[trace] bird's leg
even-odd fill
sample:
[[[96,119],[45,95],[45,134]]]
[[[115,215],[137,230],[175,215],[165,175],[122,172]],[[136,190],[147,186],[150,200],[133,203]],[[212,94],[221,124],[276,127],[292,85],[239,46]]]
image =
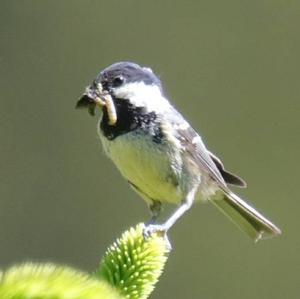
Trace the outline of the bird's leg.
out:
[[[174,224],[191,206],[193,202],[195,194],[199,186],[195,186],[187,195],[180,205],[175,211],[168,219],[165,223],[161,224],[150,224],[145,227],[143,232],[145,237],[149,237],[152,233],[159,232],[166,236],[167,231],[171,228]]]
[[[152,202],[149,206],[150,212],[151,212],[151,216],[150,220],[146,223],[146,227],[147,226],[155,224],[156,221],[160,214],[162,210],[162,204],[161,202],[156,200],[152,200]]]

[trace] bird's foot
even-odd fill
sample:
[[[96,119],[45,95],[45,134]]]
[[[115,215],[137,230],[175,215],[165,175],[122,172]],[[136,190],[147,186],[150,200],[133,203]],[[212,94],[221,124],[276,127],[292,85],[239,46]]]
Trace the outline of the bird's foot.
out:
[[[144,228],[143,233],[143,234],[145,238],[146,238],[150,237],[153,233],[157,233],[160,236],[165,236],[167,234],[167,230],[164,225],[158,224],[152,224],[152,222],[149,223],[148,222]]]
[[[165,225],[161,224],[148,224],[150,225],[146,225],[143,230],[143,235],[145,239],[149,238],[152,234],[156,233],[159,236],[163,237],[165,241],[166,245],[168,251],[171,251],[172,247],[167,235],[168,228]]]

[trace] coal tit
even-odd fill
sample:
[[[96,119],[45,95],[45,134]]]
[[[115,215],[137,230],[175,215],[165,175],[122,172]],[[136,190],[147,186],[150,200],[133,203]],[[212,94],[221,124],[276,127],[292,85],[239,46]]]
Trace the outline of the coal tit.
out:
[[[245,183],[241,178],[225,169],[221,160],[206,148],[201,138],[178,111],[171,104],[164,94],[160,79],[148,68],[129,62],[119,62],[106,67],[86,89],[82,97],[77,103],[77,107],[87,107],[92,115],[96,106],[100,106],[103,112],[98,125],[98,131],[105,153],[114,163],[131,186],[147,203],[153,216],[144,231],[145,236],[157,231],[166,232],[191,206],[194,201],[198,200],[211,202],[225,214],[243,231],[256,241],[260,239],[279,235],[282,231],[229,189],[229,185],[240,187],[246,187]],[[177,209],[162,225],[155,222],[161,211],[162,203],[169,203],[178,205]]]

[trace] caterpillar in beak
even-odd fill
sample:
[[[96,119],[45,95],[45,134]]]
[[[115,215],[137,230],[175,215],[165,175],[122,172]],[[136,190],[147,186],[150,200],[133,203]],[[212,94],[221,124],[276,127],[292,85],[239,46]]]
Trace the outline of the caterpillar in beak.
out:
[[[109,125],[115,125],[117,121],[117,115],[114,103],[111,96],[109,94],[105,94],[101,95],[101,99],[99,96],[93,97],[92,97],[88,94],[84,94],[79,100],[76,105],[76,108],[87,108],[90,114],[90,115],[94,116],[95,112],[96,106],[105,107],[106,107],[109,120]]]
[[[117,121],[117,116],[115,106],[111,96],[108,94],[102,96],[103,99],[102,99],[98,97],[95,100],[96,104],[100,106],[104,106],[106,107],[109,121],[108,122],[111,126],[115,125]]]

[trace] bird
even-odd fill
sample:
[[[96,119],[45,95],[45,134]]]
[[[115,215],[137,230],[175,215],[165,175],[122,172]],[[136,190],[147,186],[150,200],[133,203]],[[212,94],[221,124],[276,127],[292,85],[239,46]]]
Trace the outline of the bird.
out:
[[[246,188],[246,182],[241,178],[233,173],[226,170],[222,161],[213,153],[207,149],[201,137],[171,103],[165,94],[160,78],[148,67],[144,67],[132,62],[122,61],[110,65],[101,71],[86,89],[76,104],[76,108],[87,108],[90,114],[94,116],[97,106],[102,110],[97,129],[105,154],[110,158],[130,185],[146,202],[150,210],[151,218],[144,227],[144,235],[148,236],[157,231],[166,234],[175,223],[196,201],[205,202],[211,202],[227,216],[244,232],[255,241],[272,237],[281,234],[281,230],[274,224],[231,190],[231,186]],[[162,208],[165,203],[177,205],[175,211],[162,223],[158,223],[158,219],[161,214]]]

